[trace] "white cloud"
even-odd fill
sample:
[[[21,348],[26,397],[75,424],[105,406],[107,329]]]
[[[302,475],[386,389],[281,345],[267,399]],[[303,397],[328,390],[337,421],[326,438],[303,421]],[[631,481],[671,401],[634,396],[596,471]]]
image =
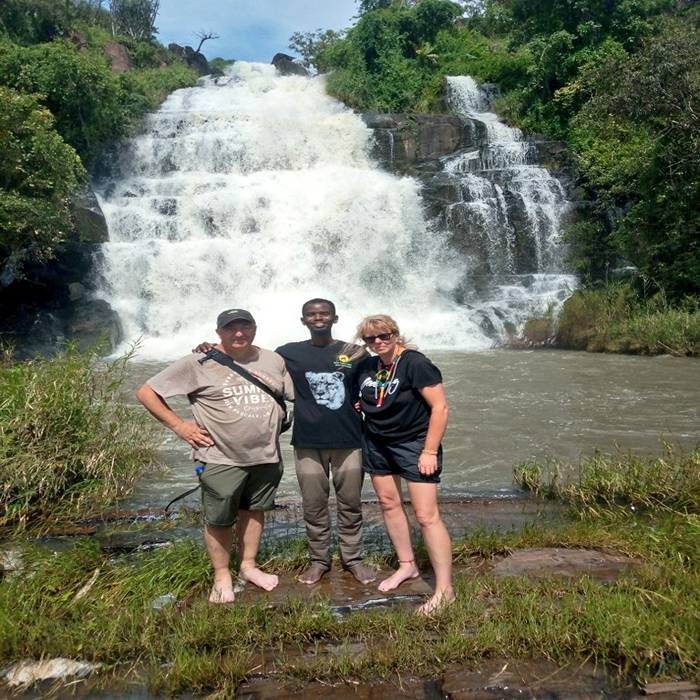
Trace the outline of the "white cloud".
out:
[[[161,0],[157,24],[159,31],[158,39],[166,45],[171,42],[197,46],[198,40],[195,35],[198,31],[216,32],[221,38],[204,43],[202,51],[209,58],[216,56],[246,60],[268,62],[277,51],[288,52],[288,39],[295,31],[312,31],[318,29],[341,29],[350,26],[356,11],[356,0],[329,0],[322,2],[315,0]]]

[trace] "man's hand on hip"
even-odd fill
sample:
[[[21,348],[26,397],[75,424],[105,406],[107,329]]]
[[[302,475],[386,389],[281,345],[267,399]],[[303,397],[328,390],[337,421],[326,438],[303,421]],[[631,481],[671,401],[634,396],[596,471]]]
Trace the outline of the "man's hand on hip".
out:
[[[182,421],[172,429],[178,436],[189,444],[193,448],[214,446],[214,442],[207,430],[193,421]]]

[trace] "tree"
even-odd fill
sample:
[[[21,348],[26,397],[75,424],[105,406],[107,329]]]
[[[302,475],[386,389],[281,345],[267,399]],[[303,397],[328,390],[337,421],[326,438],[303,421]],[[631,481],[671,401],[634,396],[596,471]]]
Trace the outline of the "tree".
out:
[[[391,7],[393,3],[393,0],[358,0],[359,10],[361,15],[381,9],[385,9]]]
[[[645,41],[637,54],[612,56],[604,63],[592,67],[584,79],[589,90],[590,100],[575,119],[573,135],[583,172],[596,190],[599,210],[623,210],[609,236],[617,250],[671,297],[700,293],[700,212],[696,204],[700,199],[700,31],[679,20],[665,21],[660,35]]]
[[[131,116],[129,112],[129,96],[124,94],[119,78],[109,69],[106,59],[101,52],[81,51],[69,41],[61,40],[29,47],[0,43],[0,83],[19,91],[41,95],[41,101],[54,115],[57,129],[61,136],[77,150],[81,157],[88,160],[95,156],[103,144],[125,135]]]
[[[135,38],[149,40],[157,31],[155,22],[159,9],[160,0],[111,0],[110,9],[112,17],[112,31],[113,35],[122,34]]]
[[[301,56],[303,65],[308,68],[312,66],[316,67],[320,71],[324,70],[322,59],[319,65],[319,58],[323,52],[327,50],[335,43],[342,39],[344,32],[337,32],[333,30],[324,30],[318,29],[314,32],[297,32],[292,35],[289,40],[289,48]]]
[[[195,48],[195,53],[199,53],[202,46],[207,40],[215,40],[221,37],[213,32],[206,32],[202,30],[196,33],[195,35],[200,41],[196,49]]]
[[[54,121],[51,113],[40,105],[34,96],[21,94],[11,89],[0,87],[0,151],[4,155],[0,161],[0,287],[7,286],[22,276],[26,263],[30,261],[46,261],[52,257],[57,247],[71,233],[70,198],[85,174],[78,155],[54,130]]]
[[[50,41],[56,37],[65,36],[76,23],[84,21],[93,24],[103,24],[107,14],[102,8],[103,0],[0,0],[0,35],[22,44],[29,44]]]

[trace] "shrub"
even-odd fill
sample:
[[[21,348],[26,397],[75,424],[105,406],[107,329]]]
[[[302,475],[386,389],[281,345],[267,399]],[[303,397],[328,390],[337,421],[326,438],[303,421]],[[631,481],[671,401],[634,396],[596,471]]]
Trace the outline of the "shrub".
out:
[[[151,422],[143,412],[127,407],[120,402],[120,389],[124,380],[129,355],[107,364],[99,364],[99,347],[82,353],[70,347],[65,352],[51,359],[43,359],[12,365],[6,359],[0,370],[0,525],[23,525],[41,518],[73,515],[108,504],[126,494],[141,471],[154,464],[154,435]]]
[[[85,173],[76,152],[53,129],[54,120],[50,112],[41,106],[33,96],[23,95],[11,89],[0,87],[0,182],[0,287],[8,285],[22,274],[26,260],[42,261],[51,258],[56,247],[72,230],[69,205],[70,197]]]
[[[130,115],[126,109],[117,76],[111,72],[104,55],[97,51],[82,52],[72,43],[65,41],[54,41],[50,43],[23,48],[6,42],[0,45],[0,82],[21,92],[38,94],[43,104],[50,109],[56,120],[56,128],[63,138],[75,148],[83,159],[92,159],[102,145],[125,134]]]
[[[196,73],[177,60],[163,69],[147,68],[118,75],[112,72],[101,49],[82,51],[68,41],[54,41],[50,43],[29,47],[21,47],[8,42],[0,43],[0,83],[22,92],[35,93],[43,104],[50,109],[56,119],[56,128],[63,138],[74,147],[83,160],[90,161],[98,155],[105,145],[128,135],[145,112],[155,108],[168,92],[180,87],[192,85],[196,82]],[[150,43],[131,40],[131,48],[147,44],[143,54],[136,52],[143,64],[156,59],[156,54],[150,56],[151,50],[156,50]]]
[[[555,346],[566,349],[649,354],[662,354],[667,353],[684,356],[700,356],[700,310],[696,299],[688,298],[682,306],[672,307],[661,292],[648,300],[641,300],[630,284],[612,284],[602,289],[578,290],[565,302],[559,314],[555,334]]]

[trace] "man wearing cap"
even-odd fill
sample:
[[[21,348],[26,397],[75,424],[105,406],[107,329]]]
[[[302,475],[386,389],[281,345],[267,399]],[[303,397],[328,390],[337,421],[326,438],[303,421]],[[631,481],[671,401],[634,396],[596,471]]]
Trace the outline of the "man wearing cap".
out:
[[[264,522],[264,512],[272,508],[275,494],[283,469],[278,439],[284,412],[272,396],[228,367],[199,353],[187,355],[151,378],[138,391],[136,396],[152,415],[192,447],[202,486],[202,504],[205,522],[204,538],[214,571],[214,581],[209,600],[214,603],[227,603],[235,600],[229,562],[235,521],[239,548],[240,578],[266,590],[272,590],[278,583],[278,577],[263,572],[257,567],[256,560]],[[283,360],[278,354],[252,345],[257,330],[253,316],[247,310],[231,309],[218,314],[217,331],[220,341],[215,347],[284,398],[293,400],[292,383]],[[166,399],[176,395],[188,395],[194,420],[183,420],[166,404]]]

